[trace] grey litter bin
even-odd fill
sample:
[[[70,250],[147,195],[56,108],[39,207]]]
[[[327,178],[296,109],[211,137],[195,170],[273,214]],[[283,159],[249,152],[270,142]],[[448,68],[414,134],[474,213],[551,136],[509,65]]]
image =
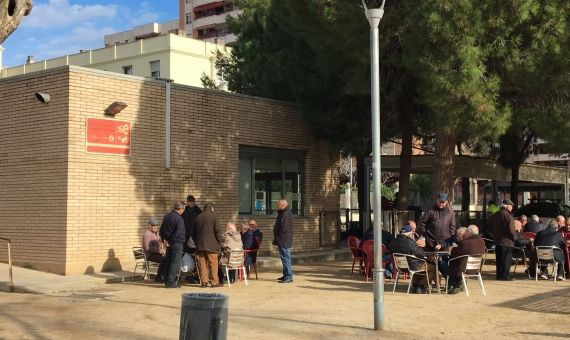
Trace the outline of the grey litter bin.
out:
[[[207,293],[187,293],[182,295],[181,315],[180,324],[180,331],[179,340],[224,340],[227,336],[228,312],[228,307],[229,297],[223,294]]]

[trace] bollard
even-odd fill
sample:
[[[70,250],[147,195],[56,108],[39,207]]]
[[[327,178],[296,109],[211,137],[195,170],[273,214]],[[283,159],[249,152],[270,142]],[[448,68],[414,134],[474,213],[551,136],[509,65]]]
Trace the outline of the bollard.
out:
[[[227,339],[228,309],[229,297],[223,294],[207,293],[188,293],[182,295],[180,327],[179,340],[223,340]]]

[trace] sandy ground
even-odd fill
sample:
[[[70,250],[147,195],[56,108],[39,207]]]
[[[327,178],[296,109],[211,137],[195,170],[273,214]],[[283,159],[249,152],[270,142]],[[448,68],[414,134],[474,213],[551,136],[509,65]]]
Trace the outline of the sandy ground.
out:
[[[483,296],[476,282],[468,281],[471,297],[461,295],[406,295],[403,283],[393,295],[391,281],[386,282],[385,307],[386,332],[373,332],[373,304],[372,283],[366,283],[357,275],[350,277],[350,262],[338,264],[300,265],[295,267],[295,283],[286,285],[277,283],[278,272],[262,272],[258,281],[252,280],[247,288],[242,283],[217,289],[202,289],[192,285],[185,285],[180,289],[167,290],[158,285],[148,282],[109,284],[86,291],[45,295],[0,293],[0,339],[177,339],[179,332],[181,294],[189,292],[217,292],[230,295],[228,339],[321,339],[326,338],[343,339],[368,338],[425,339],[447,338],[464,339],[487,337],[517,339],[570,337],[570,331],[563,327],[564,319],[570,312],[570,281],[560,282],[528,280],[522,273],[518,273],[516,282],[496,282],[490,273],[484,277],[487,296]]]

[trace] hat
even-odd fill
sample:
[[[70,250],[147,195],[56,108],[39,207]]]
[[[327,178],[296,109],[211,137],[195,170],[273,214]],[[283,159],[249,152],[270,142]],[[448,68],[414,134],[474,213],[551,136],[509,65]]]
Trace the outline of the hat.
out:
[[[159,221],[153,218],[152,218],[148,220],[148,225],[160,225],[160,223],[158,222]]]
[[[502,202],[503,205],[509,205],[514,206],[514,204],[511,200],[507,199],[504,199]]]
[[[400,232],[401,233],[408,233],[413,231],[412,227],[410,225],[407,225],[403,226]]]
[[[437,199],[439,201],[447,201],[448,197],[448,195],[444,193],[439,193]]]
[[[187,197],[187,201],[191,201],[195,202],[195,197],[192,195],[188,195]]]

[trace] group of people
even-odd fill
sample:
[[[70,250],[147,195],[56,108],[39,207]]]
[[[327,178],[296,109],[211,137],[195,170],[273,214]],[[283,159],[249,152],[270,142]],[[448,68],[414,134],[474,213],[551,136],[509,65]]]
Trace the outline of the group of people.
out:
[[[423,215],[416,226],[416,221],[409,221],[400,230],[399,234],[395,239],[388,231],[382,230],[382,241],[392,254],[397,253],[412,255],[425,261],[410,259],[408,264],[412,270],[426,270],[431,282],[436,276],[435,261],[439,261],[439,269],[442,274],[449,276],[448,293],[458,293],[462,288],[461,274],[466,269],[466,258],[456,261],[448,261],[464,255],[484,255],[487,247],[478,227],[473,225],[456,229],[454,213],[448,202],[446,194],[439,193],[436,204]],[[509,274],[513,259],[513,251],[522,248],[528,250],[524,253],[530,257],[529,274],[534,277],[537,260],[535,246],[554,246],[560,248],[554,252],[555,261],[558,262],[558,272],[553,274],[560,280],[564,280],[565,257],[562,251],[566,246],[566,242],[561,231],[570,231],[570,217],[558,216],[546,226],[540,222],[539,217],[535,215],[530,216],[530,222],[524,214],[517,219],[512,216],[513,202],[505,198],[496,208],[490,205],[488,221],[490,227],[488,231],[494,241],[496,258],[496,280],[509,281],[515,280]],[[429,285],[425,276],[414,276],[412,286],[414,293],[424,293]],[[426,251],[449,251],[449,258],[426,256]],[[539,268],[541,278],[548,279],[547,265]],[[522,237],[524,232],[532,232],[536,234],[535,239]],[[373,235],[369,232],[364,235],[362,240],[371,239]],[[390,276],[391,268],[387,267],[386,274]]]
[[[171,212],[165,215],[160,226],[157,220],[151,218],[148,223],[148,227],[143,236],[142,247],[148,261],[155,262],[159,264],[155,281],[166,283],[165,288],[175,288],[179,286],[178,276],[184,254],[192,254],[197,258],[201,286],[223,287],[220,263],[227,266],[231,252],[255,249],[259,249],[263,236],[255,219],[250,219],[240,224],[233,222],[228,223],[223,229],[214,210],[214,205],[210,202],[205,203],[203,210],[197,206],[194,196],[189,195],[186,202],[176,202]],[[274,227],[274,237],[273,244],[277,245],[283,264],[283,275],[278,281],[285,283],[293,282],[290,250],[292,246],[293,230],[293,216],[285,199],[277,202],[278,214]],[[257,252],[247,252],[243,264],[249,276],[249,266],[256,263],[257,257]],[[231,271],[227,279],[231,281],[235,280],[235,271]]]

